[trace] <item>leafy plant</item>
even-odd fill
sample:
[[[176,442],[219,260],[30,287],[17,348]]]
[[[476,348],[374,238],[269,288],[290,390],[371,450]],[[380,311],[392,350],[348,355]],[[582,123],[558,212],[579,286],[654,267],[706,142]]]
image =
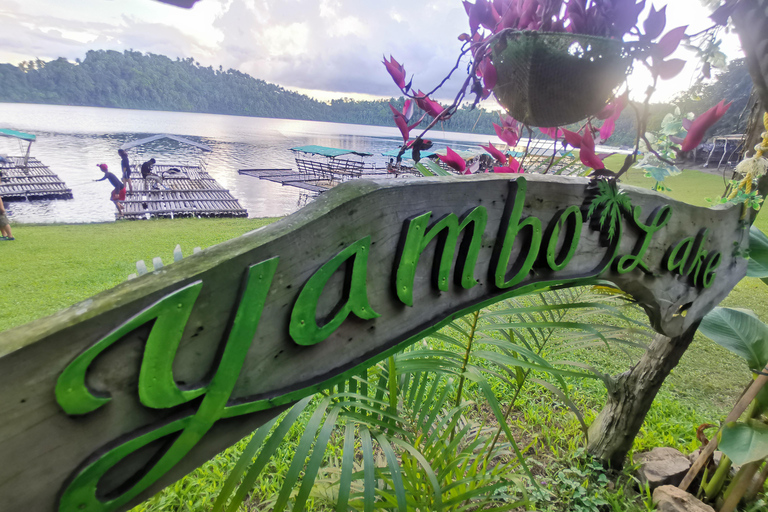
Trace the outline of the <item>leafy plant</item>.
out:
[[[764,415],[768,410],[768,388],[761,387],[752,401],[746,414],[746,421],[725,423],[718,434],[718,446],[724,454],[714,474],[702,483],[702,488],[708,499],[715,501],[722,492],[724,501],[720,511],[727,512],[734,510],[742,498],[749,502],[754,500],[768,478],[768,467],[765,463],[768,456],[768,425]],[[718,344],[744,358],[749,368],[758,375],[765,372],[768,364],[768,326],[760,321],[751,311],[725,308],[716,308],[701,322],[700,331]],[[741,466],[729,485],[723,490],[732,462]]]
[[[588,200],[589,207],[587,213],[587,217],[596,221],[603,235],[611,242],[620,230],[622,213],[629,214],[632,208],[629,196],[624,192],[619,190],[615,180],[596,179],[592,182],[596,189],[593,196]]]
[[[421,344],[392,357],[318,397],[297,403],[285,416],[258,429],[223,488],[212,512],[237,510],[292,427],[303,417],[304,430],[276,497],[258,497],[274,510],[303,510],[311,500],[342,510],[464,510],[468,509],[507,510],[527,504],[527,492],[538,488],[509,426],[508,417],[526,383],[542,386],[574,411],[586,432],[584,420],[570,397],[566,377],[603,378],[599,371],[561,358],[554,364],[547,359],[564,356],[569,349],[614,341],[636,345],[632,337],[645,332],[641,324],[626,317],[621,309],[628,304],[621,298],[600,296],[603,302],[588,288],[554,291],[508,300],[489,310],[475,312],[457,320]],[[555,333],[566,336],[571,346],[549,344]],[[594,313],[627,325],[595,322]],[[499,398],[515,391],[505,411]]]

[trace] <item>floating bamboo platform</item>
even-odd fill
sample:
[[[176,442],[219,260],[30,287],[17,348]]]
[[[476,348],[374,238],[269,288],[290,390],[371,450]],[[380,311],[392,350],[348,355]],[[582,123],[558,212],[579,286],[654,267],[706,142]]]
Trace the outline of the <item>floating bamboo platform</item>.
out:
[[[28,160],[25,168],[24,163],[24,157],[9,157],[10,163],[0,163],[0,171],[2,175],[0,182],[0,196],[5,202],[41,199],[73,199],[72,190],[55,174],[49,168],[32,156]]]
[[[153,173],[162,177],[162,183],[155,186],[151,180],[144,180],[141,176],[139,165],[133,165],[131,176],[133,192],[126,192],[126,199],[123,203],[124,213],[122,218],[129,219],[189,217],[247,217],[247,212],[236,199],[204,170],[200,167],[185,165],[155,165]]]
[[[312,192],[319,193],[325,192],[335,185],[336,181],[329,179],[325,176],[321,176],[297,172],[290,169],[242,169],[237,172],[242,175],[246,175],[298,188]]]

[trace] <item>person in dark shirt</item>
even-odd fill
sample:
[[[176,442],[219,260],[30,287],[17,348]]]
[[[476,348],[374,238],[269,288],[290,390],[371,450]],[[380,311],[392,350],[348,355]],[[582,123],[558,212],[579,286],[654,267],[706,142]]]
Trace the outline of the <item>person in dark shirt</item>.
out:
[[[133,191],[132,187],[131,174],[131,170],[130,165],[127,154],[123,149],[119,149],[118,153],[121,158],[122,182],[124,187],[127,185],[130,192]]]
[[[141,174],[144,181],[144,190],[147,191],[151,188],[150,187],[146,177],[151,176],[156,177],[153,172],[153,168],[156,162],[155,158],[151,158],[151,159],[145,162],[141,166]]]
[[[104,173],[104,177],[98,180],[93,181],[102,181],[106,179],[111,183],[114,189],[111,193],[110,198],[114,203],[121,217],[123,213],[123,206],[119,203],[125,200],[126,188],[119,178],[112,173],[108,171],[108,167],[107,164],[98,164],[97,167]]]

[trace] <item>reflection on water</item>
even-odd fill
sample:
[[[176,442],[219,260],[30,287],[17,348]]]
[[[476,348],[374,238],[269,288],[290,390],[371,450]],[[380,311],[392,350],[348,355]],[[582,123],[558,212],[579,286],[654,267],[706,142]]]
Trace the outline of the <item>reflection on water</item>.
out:
[[[94,182],[103,175],[95,165],[107,162],[111,171],[120,177],[120,161],[116,150],[124,143],[159,133],[175,134],[211,146],[213,151],[202,156],[207,171],[247,209],[250,217],[282,216],[293,212],[310,202],[314,196],[295,188],[240,175],[236,171],[245,168],[295,168],[291,147],[310,144],[351,149],[375,154],[373,161],[383,166],[387,160],[381,153],[398,147],[401,141],[397,128],[304,121],[188,113],[0,103],[0,126],[36,134],[38,138],[32,146],[32,154],[62,178],[73,191],[74,199],[10,203],[6,204],[12,221],[25,223],[76,222],[101,222],[114,220],[115,209],[109,198],[111,188],[107,181]],[[128,151],[131,163],[140,163],[154,156],[158,164],[197,163],[202,153],[198,150],[167,138]],[[433,131],[430,135],[437,149],[446,145],[439,140],[450,141],[453,148],[459,149],[488,141],[489,136]],[[16,140],[0,138],[0,153],[18,154],[22,151]]]

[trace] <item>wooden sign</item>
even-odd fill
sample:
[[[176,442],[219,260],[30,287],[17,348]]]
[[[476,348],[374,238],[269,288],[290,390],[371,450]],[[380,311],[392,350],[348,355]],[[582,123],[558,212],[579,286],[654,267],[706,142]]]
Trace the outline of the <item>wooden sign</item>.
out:
[[[745,274],[748,232],[740,218],[741,208],[704,209],[676,202],[658,193],[629,187],[619,189],[604,180],[588,191],[588,180],[534,175],[514,179],[490,175],[465,178],[365,181],[359,180],[339,186],[294,215],[123,284],[54,315],[0,334],[0,496],[4,510],[55,511],[108,511],[128,509],[185,474],[281,412],[289,404],[335,382],[438,329],[457,316],[514,295],[548,287],[611,283],[633,295],[648,313],[655,328],[668,336],[679,335],[717,304]]]

